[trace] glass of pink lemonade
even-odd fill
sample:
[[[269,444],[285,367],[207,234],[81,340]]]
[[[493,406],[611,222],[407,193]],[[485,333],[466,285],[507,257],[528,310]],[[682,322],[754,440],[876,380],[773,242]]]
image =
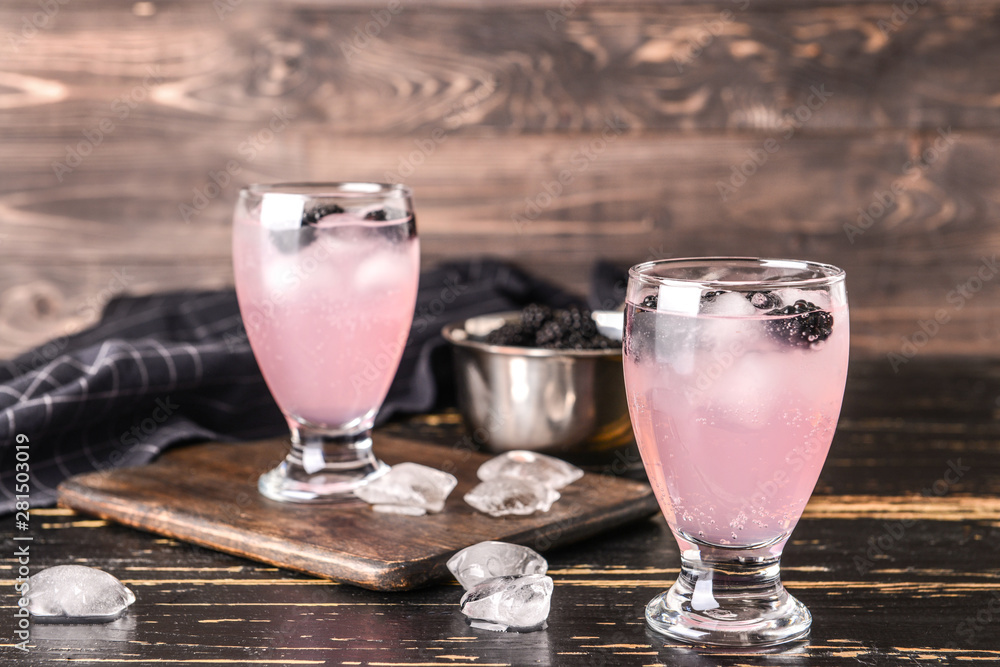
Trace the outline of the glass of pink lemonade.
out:
[[[681,569],[677,582],[646,605],[646,622],[653,630],[685,643],[735,647],[772,646],[807,636],[811,625],[811,612],[783,588],[779,570],[781,553],[816,484],[836,428],[846,380],[849,348],[849,315],[844,272],[836,267],[809,262],[742,258],[655,260],[630,269],[626,301],[623,365],[630,414],[643,462],[663,513],[680,547]]]
[[[233,259],[237,295],[249,342],[268,387],[285,416],[291,431],[291,450],[283,462],[259,478],[259,491],[270,499],[293,502],[327,502],[351,499],[353,490],[389,470],[373,453],[370,430],[395,374],[412,322],[419,276],[419,248],[410,190],[403,186],[372,183],[311,184],[253,185],[241,190],[233,219]]]

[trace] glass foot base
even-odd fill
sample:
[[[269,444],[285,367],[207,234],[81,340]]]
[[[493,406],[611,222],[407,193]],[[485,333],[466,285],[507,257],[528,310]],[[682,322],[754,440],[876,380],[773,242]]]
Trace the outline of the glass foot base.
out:
[[[258,481],[258,491],[266,497],[279,502],[308,503],[330,503],[359,502],[353,494],[354,490],[369,483],[389,471],[389,466],[376,458],[371,449],[370,431],[348,436],[332,436],[305,432],[293,429],[291,451],[279,465],[261,476]]]
[[[801,602],[786,593],[787,602],[783,604],[756,604],[752,601],[735,602],[730,600],[716,608],[699,611],[691,608],[690,603],[679,603],[672,589],[650,600],[646,608],[646,621],[651,629],[672,639],[686,643],[730,647],[760,647],[775,646],[806,637],[810,632],[811,614]]]
[[[779,574],[779,558],[717,557],[723,554],[694,550],[682,552],[682,568],[677,582],[667,591],[653,598],[646,607],[646,622],[652,630],[680,642],[721,647],[770,647],[805,638],[810,632],[812,617],[808,609],[783,588]]]

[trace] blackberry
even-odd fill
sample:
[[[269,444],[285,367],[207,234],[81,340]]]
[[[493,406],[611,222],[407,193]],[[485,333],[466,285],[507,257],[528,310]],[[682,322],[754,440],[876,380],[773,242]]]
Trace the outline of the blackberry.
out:
[[[546,348],[551,349],[608,349],[619,347],[619,343],[600,334],[592,317],[591,311],[573,306],[566,309],[553,309],[537,304],[531,304],[522,310],[517,321],[508,323],[489,333],[484,339],[487,344],[497,345]]]
[[[400,221],[407,217],[407,214],[402,210],[390,207],[371,210],[364,215],[364,219],[378,222],[393,221]]]
[[[315,225],[324,217],[328,215],[344,213],[344,209],[337,204],[321,204],[304,213],[302,221],[303,225]]]
[[[585,339],[597,334],[597,327],[589,310],[583,310],[574,306],[564,310],[557,310],[553,315],[553,319],[563,328],[565,337],[574,332],[581,334]]]
[[[701,301],[714,302],[717,297],[725,293],[725,291],[721,290],[711,291],[702,294]]]
[[[538,347],[548,347],[557,348],[561,344],[563,337],[563,329],[557,322],[550,320],[544,323],[537,331],[534,338],[534,345]]]
[[[490,345],[511,346],[523,346],[530,345],[533,341],[533,334],[530,336],[526,335],[523,327],[518,323],[507,323],[488,333],[485,338],[485,342]]]
[[[294,254],[314,242],[316,238],[315,226],[324,216],[336,213],[343,213],[344,209],[336,204],[321,204],[303,213],[301,227],[293,229],[269,231],[269,238],[279,251],[285,254]]]
[[[552,311],[548,307],[536,304],[530,304],[522,310],[520,317],[522,325],[527,328],[535,330],[539,330],[552,316]]]
[[[642,307],[651,310],[656,310],[658,305],[658,299],[656,295],[647,295],[643,300],[641,304]]]
[[[574,349],[579,350],[589,348],[588,340],[581,332],[572,332],[567,336],[565,337],[564,346],[569,349]]]
[[[769,291],[752,291],[745,294],[746,299],[758,310],[773,309],[780,305],[780,300],[777,295]]]
[[[814,344],[827,339],[831,335],[834,321],[831,313],[821,309],[813,303],[798,299],[794,304],[786,307],[769,311],[765,314],[772,316],[786,316],[768,322],[768,327],[772,336],[781,341],[799,347],[810,347]]]

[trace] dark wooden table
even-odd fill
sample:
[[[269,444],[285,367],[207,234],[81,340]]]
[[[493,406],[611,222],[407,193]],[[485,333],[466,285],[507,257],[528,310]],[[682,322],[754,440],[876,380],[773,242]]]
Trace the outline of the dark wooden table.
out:
[[[502,665],[1000,665],[1000,361],[916,358],[893,372],[885,358],[853,363],[838,434],[815,494],[786,551],[783,563],[787,587],[813,610],[814,623],[811,640],[780,652],[727,654],[667,643],[644,628],[643,609],[648,599],[671,583],[679,566],[677,547],[662,519],[644,521],[548,554],[555,586],[548,630],[525,635],[471,630],[457,609],[461,590],[455,583],[404,593],[379,593],[319,580],[118,526],[60,509],[32,511],[31,569],[75,562],[102,568],[122,578],[138,596],[127,616],[106,626],[32,625],[29,654],[3,645],[0,664],[200,664],[497,666]],[[453,443],[457,421],[447,415],[393,424],[397,432]],[[3,584],[3,638],[12,636],[13,574]],[[5,517],[4,562],[14,564],[13,517]]]

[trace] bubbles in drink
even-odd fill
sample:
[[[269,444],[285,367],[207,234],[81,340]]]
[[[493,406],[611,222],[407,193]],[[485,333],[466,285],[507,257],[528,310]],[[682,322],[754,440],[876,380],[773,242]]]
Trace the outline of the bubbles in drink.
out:
[[[625,374],[636,433],[644,457],[663,462],[649,471],[655,489],[671,527],[696,540],[729,546],[763,544],[787,534],[808,498],[824,460],[839,409],[846,366],[848,336],[846,305],[823,308],[825,295],[797,289],[744,291],[712,290],[702,292],[696,313],[681,313],[687,304],[661,289],[649,303],[626,305]],[[792,312],[775,314],[792,297]],[[634,342],[653,342],[651,350]],[[823,445],[808,448],[803,444],[814,441]],[[650,416],[638,413],[642,405]]]
[[[296,259],[294,255],[286,255],[280,252],[274,254],[268,261],[264,262],[261,269],[264,286],[273,301],[284,293],[293,275],[296,264]]]
[[[388,390],[411,323],[418,282],[419,243],[412,231],[412,219],[368,221],[355,211],[319,207],[305,212],[295,229],[276,229],[250,219],[237,221],[234,227],[234,266],[241,309],[246,315],[248,335],[263,374],[283,412],[308,423],[337,427],[370,418]]]
[[[780,395],[782,389],[780,385],[781,378],[771,372],[775,362],[771,355],[757,351],[744,351],[738,355],[734,355],[732,363],[722,371],[712,385],[702,393],[706,409],[720,427],[738,431],[762,429],[771,423],[776,402],[759,400],[762,395]]]
[[[698,331],[694,318],[666,315],[654,315],[650,313],[646,315],[650,320],[652,331],[643,336],[655,339],[655,358],[657,363],[665,363],[670,365],[677,374],[688,375],[695,370],[696,346]]]
[[[384,250],[380,252],[372,253],[368,260],[359,265],[353,277],[353,284],[356,289],[369,293],[381,290],[392,290],[397,286],[406,284],[410,269],[404,255],[406,249],[401,249],[397,252]]]

